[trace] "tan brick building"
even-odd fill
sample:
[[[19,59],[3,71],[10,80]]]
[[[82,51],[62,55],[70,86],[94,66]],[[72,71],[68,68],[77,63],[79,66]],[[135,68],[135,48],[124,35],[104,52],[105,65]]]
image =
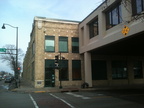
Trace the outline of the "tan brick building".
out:
[[[35,17],[34,19],[33,28],[31,33],[31,37],[24,61],[23,66],[23,77],[28,81],[35,87],[37,88],[48,87],[59,87],[60,85],[60,77],[61,79],[61,84],[63,87],[68,86],[79,86],[82,84],[83,80],[83,61],[79,53],[79,45],[78,30],[78,26],[79,22],[73,21],[63,20],[51,19],[40,17]],[[61,58],[66,58],[59,61],[59,65],[61,66],[61,70],[59,73],[59,69],[55,69],[55,56],[59,55],[59,60],[60,58],[60,51],[61,53]],[[61,71],[61,76],[60,74]]]

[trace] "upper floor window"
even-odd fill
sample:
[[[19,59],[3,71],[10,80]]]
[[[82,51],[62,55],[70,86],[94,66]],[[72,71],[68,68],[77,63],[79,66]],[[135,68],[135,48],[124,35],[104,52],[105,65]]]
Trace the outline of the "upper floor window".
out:
[[[33,42],[32,45],[32,55],[36,54],[35,53],[35,42]]]
[[[45,36],[45,51],[48,52],[54,52],[55,50],[55,37],[53,36]]]
[[[68,52],[68,37],[59,37],[59,52]]]
[[[92,38],[98,35],[98,18],[95,19],[91,22],[89,24],[89,32],[90,38]]]
[[[106,10],[106,29],[109,29],[116,25],[117,25],[122,22],[122,17],[121,4],[120,3],[116,4],[114,7],[110,8],[107,12]]]
[[[144,12],[144,0],[131,0],[132,6],[132,13],[133,15],[140,14],[143,10]]]
[[[75,37],[73,37],[72,40],[72,53],[79,53],[79,38]]]

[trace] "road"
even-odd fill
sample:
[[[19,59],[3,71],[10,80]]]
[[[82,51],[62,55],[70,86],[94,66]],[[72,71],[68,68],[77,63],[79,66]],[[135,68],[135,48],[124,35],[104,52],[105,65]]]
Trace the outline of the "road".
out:
[[[59,97],[65,100],[71,105],[76,108],[144,108],[144,94],[143,90],[130,90],[132,91],[126,90],[118,90],[116,91],[102,91],[86,92],[79,92],[71,93],[73,92],[63,93],[52,93],[57,97]]]
[[[28,93],[14,92],[8,91],[8,84],[6,84],[1,81],[0,82],[0,108],[144,108],[144,89],[139,89],[121,90],[117,90],[99,91],[79,92],[74,92],[54,93]]]
[[[61,108],[59,107],[65,108],[69,108],[71,107],[67,105],[67,104],[60,100],[52,96],[51,94],[47,93],[24,93],[16,92],[12,92],[8,90],[8,85],[9,85],[8,83],[4,83],[4,81],[0,81],[0,108]]]

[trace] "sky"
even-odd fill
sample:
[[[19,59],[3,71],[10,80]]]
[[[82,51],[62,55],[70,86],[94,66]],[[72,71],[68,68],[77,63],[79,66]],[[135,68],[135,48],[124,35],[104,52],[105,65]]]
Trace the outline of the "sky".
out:
[[[33,20],[35,16],[38,16],[50,18],[63,19],[68,20],[81,21],[91,13],[94,9],[101,4],[104,0],[0,0],[0,48],[2,48],[7,44],[17,45],[16,44],[16,28],[13,28],[9,26],[4,26],[7,28],[5,29],[1,29],[3,23],[9,24],[15,27],[18,27],[18,38],[19,36],[18,43],[18,47],[22,49],[24,53],[25,54],[27,50],[28,44],[30,40],[30,35],[32,28]],[[7,65],[0,60],[0,71],[7,71],[11,73],[13,73]]]

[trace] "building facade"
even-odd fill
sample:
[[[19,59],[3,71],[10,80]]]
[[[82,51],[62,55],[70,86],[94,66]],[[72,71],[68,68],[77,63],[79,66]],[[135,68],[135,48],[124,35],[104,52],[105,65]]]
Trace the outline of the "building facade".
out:
[[[80,87],[83,82],[87,82],[89,85],[89,87],[102,86],[114,86],[140,84],[144,84],[144,53],[143,49],[144,43],[144,0],[106,0],[99,6],[82,21],[80,22],[42,18],[35,17],[33,28],[31,35],[31,39],[24,61],[24,69],[23,76],[35,86],[33,87],[58,87],[62,83],[63,86],[78,86]],[[61,56],[61,70],[54,69],[55,56]]]
[[[79,54],[79,45],[78,30],[78,26],[79,22],[64,20],[51,19],[40,17],[36,17],[34,18],[33,29],[31,34],[31,38],[24,61],[23,66],[23,77],[28,81],[35,87],[37,88],[48,87],[58,87],[61,85],[62,87],[69,86],[79,86],[82,84],[83,80],[83,62],[82,58]],[[56,69],[55,62],[55,57],[59,57],[59,67],[60,68]]]
[[[144,1],[142,0],[106,0],[98,7],[88,16],[79,24],[79,30],[80,50],[80,54],[83,55],[84,59],[84,63],[85,81],[88,82],[91,87],[103,85],[111,85],[109,86],[118,85],[125,85],[140,84],[144,84],[144,53],[143,49],[144,43],[144,13],[143,15],[144,9]]]

